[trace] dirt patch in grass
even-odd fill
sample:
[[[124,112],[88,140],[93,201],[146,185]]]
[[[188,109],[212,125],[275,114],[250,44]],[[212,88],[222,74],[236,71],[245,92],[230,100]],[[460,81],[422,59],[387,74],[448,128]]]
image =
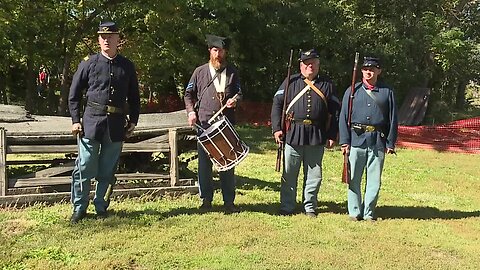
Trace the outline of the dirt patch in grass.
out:
[[[8,220],[4,222],[3,221],[1,233],[5,235],[5,236],[10,237],[20,235],[26,232],[27,230],[35,225],[36,224],[32,221],[20,219],[14,219],[12,220]]]

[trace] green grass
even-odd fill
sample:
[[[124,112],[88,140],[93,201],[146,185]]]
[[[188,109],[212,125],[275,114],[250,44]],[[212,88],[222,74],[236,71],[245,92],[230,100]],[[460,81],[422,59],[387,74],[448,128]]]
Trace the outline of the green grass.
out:
[[[68,221],[72,207],[66,203],[51,205],[38,204],[21,209],[0,209],[0,269],[477,269],[480,264],[480,186],[478,168],[480,156],[417,150],[398,149],[398,156],[387,156],[378,211],[382,220],[376,223],[348,222],[346,214],[346,188],[340,181],[342,158],[339,149],[326,152],[324,162],[324,177],[319,197],[319,218],[312,219],[300,214],[289,217],[278,216],[280,175],[274,171],[276,147],[267,128],[242,127],[237,130],[251,148],[249,156],[236,168],[237,182],[237,204],[244,210],[239,214],[226,215],[222,212],[221,192],[216,192],[213,212],[201,214],[197,211],[199,200],[196,195],[185,195],[175,198],[152,198],[148,196],[114,201],[111,207],[114,214],[105,220],[93,219],[93,207],[89,207],[90,217],[73,227]]]

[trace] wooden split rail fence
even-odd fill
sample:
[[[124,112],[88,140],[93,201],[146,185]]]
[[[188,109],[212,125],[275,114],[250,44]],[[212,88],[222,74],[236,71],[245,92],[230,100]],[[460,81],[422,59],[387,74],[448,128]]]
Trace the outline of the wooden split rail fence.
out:
[[[70,198],[69,188],[71,183],[71,176],[77,151],[76,139],[68,132],[8,132],[0,126],[0,205],[4,206],[11,205],[22,205],[37,202],[46,202],[66,200]],[[191,127],[170,127],[166,128],[147,128],[135,130],[134,135],[123,144],[122,156],[134,153],[163,153],[169,160],[169,172],[165,173],[148,172],[116,173],[117,182],[111,196],[139,196],[143,194],[159,195],[166,194],[194,193],[199,192],[193,179],[182,179],[179,174],[179,153],[191,150],[192,145],[196,142],[194,132]],[[44,169],[25,175],[13,177],[8,177],[8,166],[29,165],[33,164],[47,164]],[[8,158],[14,155],[17,157],[25,154],[29,156],[37,156],[26,160]],[[65,154],[65,158],[51,158],[44,154]],[[129,158],[135,158],[134,154]]]

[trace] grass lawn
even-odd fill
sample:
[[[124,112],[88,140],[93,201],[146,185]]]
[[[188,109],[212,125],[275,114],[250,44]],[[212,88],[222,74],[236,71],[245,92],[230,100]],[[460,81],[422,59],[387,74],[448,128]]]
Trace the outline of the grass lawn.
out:
[[[175,198],[153,198],[146,196],[139,198],[113,201],[111,208],[113,214],[105,220],[93,219],[93,206],[89,207],[90,217],[74,226],[68,223],[72,208],[67,202],[49,206],[40,204],[20,209],[0,209],[0,269],[477,269],[480,264],[480,190],[479,174],[480,156],[417,150],[398,149],[398,156],[387,156],[378,211],[382,220],[375,223],[348,221],[346,213],[346,186],[340,182],[342,159],[339,149],[326,151],[324,159],[324,177],[319,197],[319,216],[315,220],[300,214],[288,217],[278,216],[280,175],[274,171],[276,150],[268,128],[243,127],[238,129],[242,138],[251,148],[249,156],[236,168],[237,182],[237,204],[244,210],[239,214],[225,215],[222,211],[221,192],[215,194],[214,211],[202,214],[197,211],[200,202],[196,195],[186,195]]]

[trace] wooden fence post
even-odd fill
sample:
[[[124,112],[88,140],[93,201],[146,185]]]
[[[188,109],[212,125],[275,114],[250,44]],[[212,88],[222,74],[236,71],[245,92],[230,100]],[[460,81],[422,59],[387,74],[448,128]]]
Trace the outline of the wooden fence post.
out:
[[[6,133],[4,128],[0,126],[0,196],[6,196],[8,189],[8,182],[6,172],[6,153],[7,149],[6,142]]]
[[[177,130],[176,128],[173,128],[169,129],[169,135],[170,157],[170,184],[172,187],[177,185],[179,178],[178,156],[177,137]]]

